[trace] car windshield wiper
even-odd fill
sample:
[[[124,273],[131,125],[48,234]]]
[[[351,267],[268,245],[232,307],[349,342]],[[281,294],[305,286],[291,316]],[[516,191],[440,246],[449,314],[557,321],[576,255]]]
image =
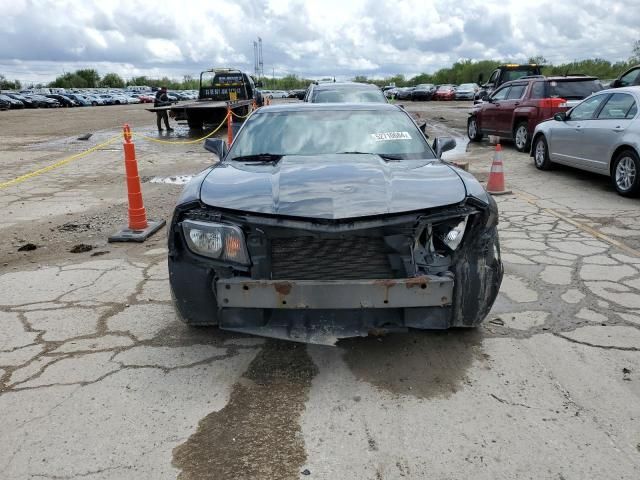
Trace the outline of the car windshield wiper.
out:
[[[343,152],[339,152],[339,154],[357,154],[376,155],[384,159],[385,160],[401,160],[406,159],[404,155],[405,154],[388,154],[371,152],[351,151],[347,151]]]
[[[278,154],[265,153],[261,153],[257,154],[238,156],[231,159],[234,161],[253,162],[270,163],[274,163],[279,161],[284,155]]]

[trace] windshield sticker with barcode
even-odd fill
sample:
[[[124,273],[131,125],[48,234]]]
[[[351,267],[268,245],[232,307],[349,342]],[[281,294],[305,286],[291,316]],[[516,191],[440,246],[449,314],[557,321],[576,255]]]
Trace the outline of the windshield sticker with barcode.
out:
[[[411,140],[412,138],[406,130],[401,132],[390,132],[376,133],[370,134],[373,139],[377,142],[382,141],[405,140]]]

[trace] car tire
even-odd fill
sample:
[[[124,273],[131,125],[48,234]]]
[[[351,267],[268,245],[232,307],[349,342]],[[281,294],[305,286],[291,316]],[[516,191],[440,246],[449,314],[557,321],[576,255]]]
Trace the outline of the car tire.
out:
[[[628,149],[620,152],[614,159],[611,178],[616,191],[621,195],[627,197],[635,197],[640,195],[640,158],[635,151]]]
[[[530,146],[530,137],[528,129],[528,124],[525,120],[517,124],[513,132],[514,144],[517,151],[521,152],[525,152],[529,150]]]
[[[540,135],[541,136],[536,137],[533,148],[533,153],[534,163],[536,167],[541,170],[547,170],[551,169],[551,163],[549,155],[548,145],[544,136]]]
[[[96,106],[99,104],[95,101],[93,101],[92,104],[92,106]]]
[[[482,134],[478,127],[477,121],[476,117],[473,116],[468,119],[467,129],[467,133],[468,137],[471,141],[478,142],[482,140]]]

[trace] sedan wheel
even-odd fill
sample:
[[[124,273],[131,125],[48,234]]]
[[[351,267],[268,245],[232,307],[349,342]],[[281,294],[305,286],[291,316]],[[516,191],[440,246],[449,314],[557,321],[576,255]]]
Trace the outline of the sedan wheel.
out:
[[[482,134],[478,131],[477,121],[475,117],[471,117],[468,121],[468,126],[467,130],[468,136],[471,141],[480,141],[482,138]]]
[[[523,152],[529,149],[529,141],[528,126],[526,122],[522,122],[517,125],[514,136],[516,149],[520,152]]]
[[[541,170],[549,170],[551,167],[551,162],[549,158],[548,148],[546,140],[541,134],[540,136],[536,138],[534,149],[534,162],[536,167]]]
[[[619,194],[626,196],[637,196],[640,192],[640,160],[635,152],[627,150],[620,153],[615,160],[614,173],[613,178],[615,187]]]

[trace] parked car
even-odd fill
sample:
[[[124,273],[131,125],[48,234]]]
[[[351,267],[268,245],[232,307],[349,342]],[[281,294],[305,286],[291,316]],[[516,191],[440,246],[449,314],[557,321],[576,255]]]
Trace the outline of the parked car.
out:
[[[260,108],[245,121],[229,150],[223,139],[207,139],[204,147],[216,154],[216,163],[192,179],[185,187],[174,212],[168,238],[168,265],[171,290],[180,318],[190,326],[217,325],[224,329],[314,343],[333,343],[339,338],[366,335],[370,330],[386,329],[474,327],[482,323],[497,295],[503,274],[497,229],[498,213],[496,203],[472,175],[440,160],[441,153],[456,146],[454,139],[436,139],[431,147],[410,116],[397,105],[379,103],[341,104],[294,103]]]
[[[475,96],[479,89],[478,85],[474,83],[465,83],[458,86],[455,90],[455,100],[474,100]]]
[[[11,105],[9,101],[7,100],[3,100],[1,97],[0,100],[0,111],[3,110],[9,110]]]
[[[146,93],[138,93],[140,94],[135,94],[142,104],[143,103],[154,103],[155,97],[154,95]]]
[[[567,112],[557,113],[552,119],[539,123],[534,132],[531,152],[536,168],[543,170],[549,170],[555,162],[596,173],[610,176],[614,187],[621,196],[638,196],[640,192],[640,120],[637,107],[640,103],[640,86],[602,90],[590,96]]]
[[[386,103],[387,100],[380,88],[372,84],[353,82],[333,82],[329,83],[312,84],[306,94],[305,101],[311,103]]]
[[[392,88],[387,88],[385,91],[383,88],[383,92],[386,98],[388,99],[393,98],[395,99],[397,95],[398,91],[398,88],[394,87],[390,87]]]
[[[398,88],[398,90],[396,93],[395,98],[399,100],[410,100],[412,97],[413,92],[415,88],[416,87],[401,87],[403,88]]]
[[[412,90],[411,95],[411,99],[415,101],[424,100],[431,100],[436,90],[435,85],[431,84],[419,84]]]
[[[596,77],[573,75],[575,76],[549,77],[537,76],[525,77],[515,81],[505,83],[491,94],[486,101],[475,104],[467,123],[468,138],[473,141],[480,141],[485,134],[492,134],[514,141],[517,151],[528,151],[534,129],[541,122],[557,113],[566,111],[594,92],[602,90],[602,85]]]
[[[455,100],[455,86],[450,84],[439,85],[433,96],[433,100]]]
[[[35,94],[26,95],[26,96],[36,102],[39,107],[48,108],[57,108],[61,106],[60,102],[53,98],[49,98],[43,95]]]
[[[71,99],[67,97],[60,94],[49,94],[44,96],[48,97],[46,98],[54,99],[59,102],[60,105],[64,107],[75,107],[76,103]]]
[[[22,109],[25,107],[24,103],[9,96],[4,94],[0,94],[0,99],[1,99],[9,104],[9,108],[12,109]]]
[[[288,98],[295,98],[301,100],[303,100],[306,93],[306,89],[294,89],[289,92]]]
[[[107,104],[106,100],[100,96],[98,95],[94,95],[88,94],[84,96],[91,104],[93,106],[103,105]]]
[[[287,91],[281,90],[273,90],[271,93],[271,98],[287,98],[289,94]]]
[[[81,106],[91,106],[92,102],[90,101],[82,95],[74,93],[69,93],[65,95],[65,96],[73,100],[79,104]]]
[[[107,105],[113,105],[115,104],[115,100],[113,96],[109,94],[100,94],[99,97],[102,98],[106,106]]]
[[[536,64],[504,64],[498,66],[490,75],[486,83],[483,83],[483,74],[478,75],[478,82],[481,86],[476,94],[475,99],[479,101],[487,98],[495,90],[500,86],[509,81],[513,81],[525,77],[533,76],[542,74],[542,65]]]
[[[26,96],[20,94],[12,93],[5,93],[5,95],[11,98],[19,101],[22,102],[25,108],[37,108],[38,104],[34,101]]]
[[[637,65],[624,72],[616,79],[609,85],[609,88],[617,88],[631,86],[635,86],[640,85],[640,65]]]

